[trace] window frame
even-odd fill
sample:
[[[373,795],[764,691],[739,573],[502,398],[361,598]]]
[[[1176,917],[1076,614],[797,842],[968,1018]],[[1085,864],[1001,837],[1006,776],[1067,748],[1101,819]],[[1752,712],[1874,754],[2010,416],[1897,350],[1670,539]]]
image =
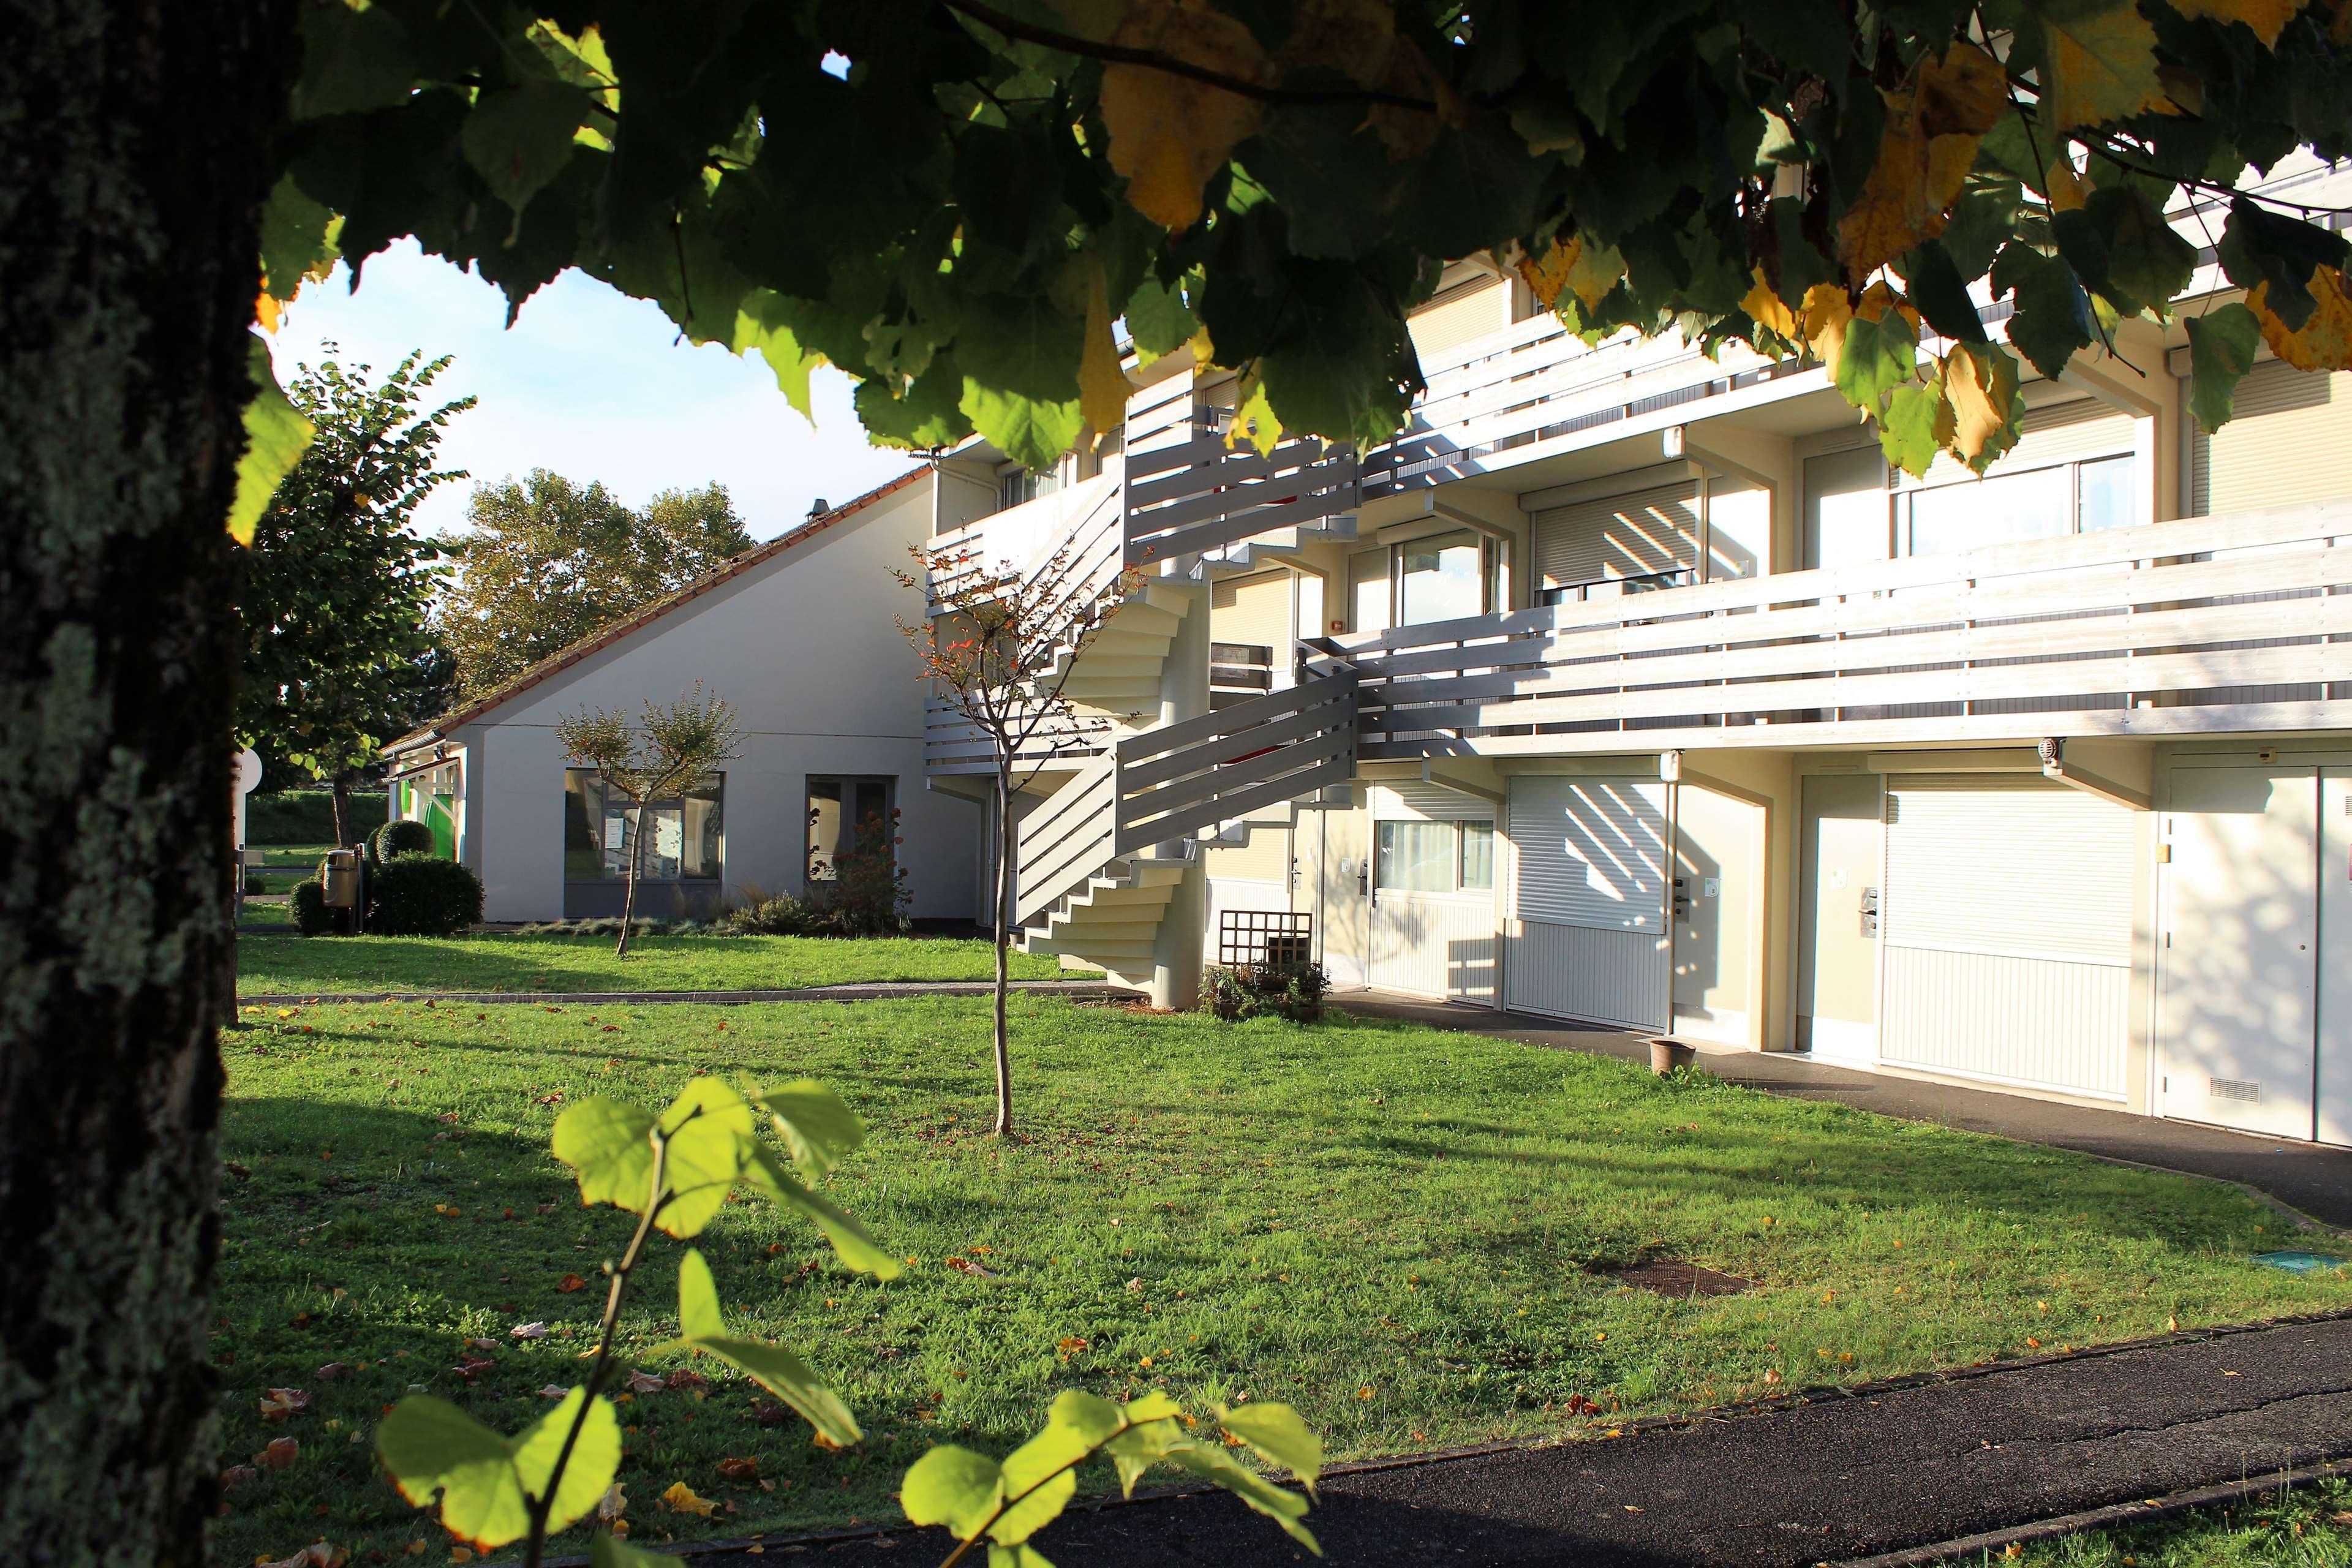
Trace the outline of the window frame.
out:
[[[843,793],[835,797],[836,807],[845,805],[848,791],[866,785],[880,785],[882,795],[881,814],[887,823],[896,808],[898,774],[803,774],[801,874],[805,888],[830,888],[838,884],[837,861],[845,848],[838,839],[825,860],[826,875],[817,875],[818,847],[814,841],[816,793],[819,786],[831,786]],[[857,847],[855,837],[858,816],[845,812],[843,825],[852,836],[846,848],[853,853]]]
[[[1440,818],[1396,816],[1374,818],[1369,890],[1375,898],[1381,893],[1444,897],[1491,896],[1496,889],[1496,842],[1499,836],[1497,822],[1493,817]],[[1416,865],[1443,865],[1449,881],[1445,887],[1422,887],[1382,880],[1383,868],[1394,862],[1388,830],[1401,828],[1444,830],[1447,843],[1443,851],[1416,860]],[[1484,882],[1471,883],[1467,879],[1471,829],[1483,829],[1486,842]]]
[[[705,774],[694,787],[646,802],[645,811],[650,816],[657,850],[639,868],[640,884],[660,883],[667,886],[721,885],[725,879],[727,833],[724,769]],[[573,856],[592,852],[604,864],[605,847],[591,825],[592,850],[576,850],[572,842],[573,781],[578,778],[598,793],[602,816],[610,816],[616,802],[624,816],[635,820],[635,805],[607,787],[593,768],[568,767],[564,771],[564,815],[563,880],[568,884],[596,886],[625,884],[628,873],[625,866],[591,877],[576,874]],[[712,868],[693,874],[663,875],[657,868],[661,815],[673,812],[678,824],[681,868],[686,863],[686,805],[689,797],[709,797],[714,808],[715,828],[705,830],[710,846],[701,860]],[[579,792],[584,805],[587,790]]]

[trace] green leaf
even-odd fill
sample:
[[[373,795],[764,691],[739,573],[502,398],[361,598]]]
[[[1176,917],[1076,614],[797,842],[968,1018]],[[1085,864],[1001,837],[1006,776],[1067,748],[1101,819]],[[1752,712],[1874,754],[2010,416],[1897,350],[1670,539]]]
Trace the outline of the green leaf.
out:
[[[588,1394],[576,1386],[555,1407],[511,1440],[504,1437],[449,1403],[430,1395],[413,1395],[401,1401],[377,1427],[377,1452],[404,1498],[418,1507],[429,1506],[438,1494],[444,1527],[478,1549],[488,1551],[528,1534],[530,1500],[547,1489],[558,1453]],[[593,1510],[617,1472],[622,1446],[620,1426],[611,1404],[600,1398],[592,1403],[549,1510],[548,1530],[560,1531]]]
[[[747,1155],[757,1147],[754,1138],[756,1121],[752,1109],[735,1089],[719,1079],[707,1077],[691,1080],[664,1113],[661,1124],[669,1140],[666,1186],[672,1198],[656,1223],[667,1234],[683,1238],[696,1235],[719,1212],[732,1185],[742,1176]]]
[[[264,289],[279,300],[290,300],[306,279],[324,277],[338,254],[334,237],[341,226],[339,216],[304,193],[290,175],[282,175],[263,209],[260,239]]]
[[[825,1236],[845,1265],[884,1279],[895,1279],[900,1271],[898,1261],[882,1249],[856,1220],[796,1179],[767,1148],[754,1144],[749,1151],[743,1177],[774,1201],[810,1220]]]
[[[520,216],[531,198],[559,175],[576,150],[574,136],[590,109],[590,100],[583,91],[556,80],[536,79],[482,92],[467,113],[460,134],[464,155],[495,194]]]
[[[2095,340],[2097,333],[2088,299],[2072,266],[2062,257],[2048,257],[2016,280],[2014,290],[2016,310],[2008,325],[2009,341],[2046,378],[2054,379],[2064,370],[2073,354]]]
[[[1128,301],[1123,316],[1139,353],[1148,361],[1175,352],[1197,333],[1200,325],[1191,307],[1186,303],[1182,288],[1163,286],[1156,278],[1147,276]]]
[[[1391,173],[1386,150],[1368,126],[1360,105],[1338,104],[1277,108],[1267,112],[1258,134],[1236,151],[1238,160],[1283,208],[1290,247],[1297,255],[1350,259],[1373,248],[1387,237],[1389,224],[1383,206]]]
[[[929,368],[894,398],[884,376],[863,380],[853,394],[853,406],[872,442],[883,446],[928,450],[952,446],[972,433],[973,426],[960,405],[967,385],[951,353],[936,353]]]
[[[247,444],[236,468],[236,484],[226,523],[227,532],[242,545],[252,544],[260,520],[281,483],[294,468],[316,434],[312,423],[293,407],[278,385],[267,347],[257,335],[248,346],[248,376],[255,391],[241,417]]]
[[[756,350],[776,378],[777,384],[793,407],[814,425],[810,382],[813,371],[824,362],[823,356],[803,349],[789,319],[790,307],[783,296],[770,289],[750,290],[740,304],[730,347],[740,355]]]
[[[864,1143],[866,1129],[844,1100],[812,1079],[796,1079],[755,1097],[753,1103],[771,1114],[794,1162],[818,1176],[829,1173]]]
[[[653,1153],[648,1139],[656,1119],[646,1110],[602,1095],[576,1101],[559,1115],[551,1133],[551,1151],[555,1158],[576,1171],[583,1205],[605,1203],[633,1213],[642,1213],[649,1196]]]
[[[1908,319],[1891,306],[1874,320],[1856,315],[1849,323],[1832,376],[1840,392],[1855,406],[1874,414],[1886,393],[1912,378],[1916,366],[1916,336]]]
[[[1226,1453],[1190,1441],[1173,1446],[1165,1456],[1170,1462],[1229,1491],[1254,1510],[1273,1519],[1287,1534],[1318,1557],[1323,1553],[1313,1534],[1300,1521],[1309,1510],[1307,1498],[1281,1488],[1238,1463]]]
[[[2173,230],[2147,195],[2135,186],[2116,185],[2094,190],[2081,212],[2101,234],[2104,276],[2097,284],[2121,310],[2134,307],[2163,309],[2190,282],[2196,265],[2196,247]],[[2061,213],[2053,221],[2063,250],[2073,214]]]
[[[1107,1443],[1104,1451],[1113,1461],[1121,1483],[1123,1495],[1131,1496],[1136,1481],[1173,1447],[1187,1441],[1176,1418],[1181,1408],[1167,1395],[1155,1391],[1126,1405],[1120,1415],[1129,1426]]]
[[[1940,239],[1962,280],[1972,281],[1983,276],[2014,230],[2022,191],[2016,181],[1994,180],[1977,184],[1956,203]]]
[[[956,356],[968,383],[975,384],[1006,400],[1048,400],[1075,392],[1083,349],[1083,320],[1077,311],[1063,309],[1045,296],[991,295],[975,301],[965,316],[956,344]],[[985,434],[989,425],[971,406],[969,396],[965,405]]]
[[[679,1274],[680,1338],[664,1349],[682,1347],[704,1351],[737,1367],[802,1415],[829,1443],[845,1447],[862,1441],[862,1432],[847,1406],[795,1353],[782,1347],[728,1333],[711,1270],[699,1250],[689,1248],[681,1263]]]
[[[1535,204],[1553,159],[1530,157],[1526,144],[1499,116],[1474,120],[1462,128],[1443,130],[1427,152],[1407,165],[1391,200],[1389,233],[1428,256],[1462,258],[1532,229]]]
[[[1889,462],[1916,476],[1924,476],[1937,456],[1952,439],[1954,428],[1953,412],[1943,390],[1940,374],[1927,386],[1908,384],[1895,388],[1878,423],[1882,450]]]
[[[978,432],[1014,461],[1037,471],[1050,468],[1076,440],[1084,424],[1079,399],[1073,397],[1066,402],[1033,398],[1020,394],[997,390],[966,375],[960,406]],[[1067,386],[1076,387],[1076,368],[1073,364]]]
[[[1003,1494],[1020,1500],[1006,1510],[988,1531],[992,1542],[1009,1546],[1026,1540],[1059,1515],[1076,1491],[1075,1467],[1121,1430],[1122,1415],[1118,1405],[1082,1391],[1070,1390],[1058,1396],[1050,1410],[1045,1428],[1002,1461]]]
[[[914,1525],[945,1525],[959,1540],[973,1541],[986,1526],[1003,1497],[1003,1472],[996,1461],[956,1445],[941,1445],[931,1449],[908,1468],[902,1479],[899,1502],[908,1518]]]
[[[2314,271],[2321,266],[2340,267],[2352,258],[2352,243],[2337,233],[2269,211],[2243,196],[2234,199],[2218,247],[2220,263],[2231,282],[2248,290],[2263,282],[2270,283],[2263,302],[2290,332],[2301,331],[2318,305],[2309,288]]]
[[[2259,321],[2243,303],[2232,301],[2198,315],[2184,317],[2191,355],[2192,374],[2190,409],[2201,428],[2210,435],[2233,417],[2234,386],[2252,366],[2260,338]]]
[[[1961,274],[1949,252],[1940,241],[1927,240],[1905,256],[1902,266],[1909,299],[1929,326],[1949,340],[1982,342],[1988,340],[1982,321]]]
[[[289,101],[296,121],[395,106],[408,100],[417,74],[410,34],[386,5],[373,5],[361,10],[341,3],[306,5],[300,10],[302,65]]]
[[[1274,1403],[1219,1408],[1219,1421],[1226,1431],[1238,1437],[1267,1461],[1290,1469],[1310,1490],[1320,1473],[1323,1445],[1290,1405]]]
[[[1050,1561],[1024,1542],[1009,1546],[992,1543],[989,1548],[989,1568],[1055,1568]]]

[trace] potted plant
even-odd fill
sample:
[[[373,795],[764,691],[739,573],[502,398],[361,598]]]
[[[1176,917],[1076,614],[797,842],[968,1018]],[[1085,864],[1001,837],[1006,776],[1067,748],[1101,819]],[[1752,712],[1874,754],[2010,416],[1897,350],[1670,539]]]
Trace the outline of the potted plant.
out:
[[[1651,1066],[1654,1073],[1663,1076],[1679,1068],[1690,1067],[1696,1059],[1695,1046],[1666,1037],[1657,1037],[1648,1039]]]

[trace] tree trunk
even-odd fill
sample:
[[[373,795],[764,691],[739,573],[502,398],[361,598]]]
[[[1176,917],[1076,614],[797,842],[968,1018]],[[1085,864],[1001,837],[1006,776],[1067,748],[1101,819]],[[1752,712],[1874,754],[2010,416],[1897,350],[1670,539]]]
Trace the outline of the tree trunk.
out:
[[[625,956],[630,938],[643,854],[646,805],[640,802],[635,805],[625,886],[624,911],[615,957]]]
[[[331,783],[331,799],[334,837],[338,847],[352,847],[360,841],[353,831],[350,774],[344,773],[336,774]]]
[[[997,783],[999,840],[997,860],[994,920],[993,1052],[996,1083],[996,1115],[994,1131],[1000,1137],[1009,1136],[1013,1129],[1010,1077],[1008,1007],[1009,976],[1008,949],[1013,927],[1015,837],[1009,768],[1000,767]]]
[[[211,1345],[222,1071],[215,1031],[228,1006],[234,548],[223,531],[238,458],[268,140],[283,118],[297,34],[289,0],[179,0],[172,5],[0,0],[0,1563],[202,1568],[218,1467]]]

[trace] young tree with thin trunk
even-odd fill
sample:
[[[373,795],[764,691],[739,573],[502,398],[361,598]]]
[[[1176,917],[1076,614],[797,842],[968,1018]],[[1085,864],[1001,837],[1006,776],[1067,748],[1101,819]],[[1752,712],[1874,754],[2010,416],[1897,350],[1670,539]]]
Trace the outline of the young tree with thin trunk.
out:
[[[1131,568],[1096,586],[1076,581],[1076,553],[1067,543],[1026,574],[1008,562],[990,573],[962,548],[909,547],[921,570],[896,572],[902,584],[927,593],[928,620],[898,623],[921,662],[921,672],[952,710],[977,730],[992,749],[996,832],[992,925],[994,952],[993,1026],[997,1135],[1009,1135],[1013,1128],[1008,1035],[1009,948],[1014,922],[1016,823],[1012,804],[1016,795],[1054,762],[1091,752],[1110,728],[1107,720],[1079,714],[1064,691],[1077,658],[1100,632],[1138,580]]]
[[[681,794],[740,752],[737,710],[698,681],[692,690],[667,705],[646,700],[635,724],[621,711],[587,708],[557,721],[556,736],[570,759],[593,770],[605,787],[627,799],[633,808],[625,852],[626,889],[616,957],[627,953],[646,839],[647,811],[657,802]]]

